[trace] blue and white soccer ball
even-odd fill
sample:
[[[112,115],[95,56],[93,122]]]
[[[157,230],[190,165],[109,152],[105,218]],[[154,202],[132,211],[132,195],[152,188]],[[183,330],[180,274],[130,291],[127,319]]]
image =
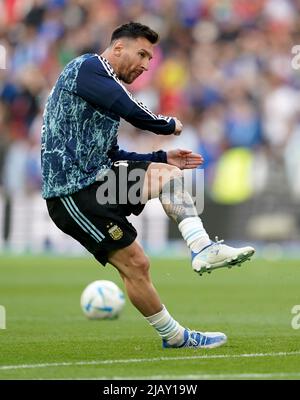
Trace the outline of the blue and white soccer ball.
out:
[[[117,318],[120,314],[125,304],[125,297],[122,291],[114,282],[106,280],[98,280],[91,283],[86,287],[82,293],[80,302],[84,315],[89,319],[113,319]]]

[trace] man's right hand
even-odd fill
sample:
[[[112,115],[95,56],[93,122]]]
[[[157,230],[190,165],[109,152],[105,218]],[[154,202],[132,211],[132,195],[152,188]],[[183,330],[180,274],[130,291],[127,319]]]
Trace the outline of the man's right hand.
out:
[[[173,117],[173,118],[175,122],[175,130],[173,134],[177,136],[179,136],[181,134],[183,127],[182,123],[175,117]]]

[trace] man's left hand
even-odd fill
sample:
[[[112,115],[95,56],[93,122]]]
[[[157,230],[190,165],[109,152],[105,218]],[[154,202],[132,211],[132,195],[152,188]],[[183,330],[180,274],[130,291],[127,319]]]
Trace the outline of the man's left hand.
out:
[[[175,150],[171,150],[167,152],[167,163],[171,165],[173,165],[181,169],[192,169],[196,168],[200,165],[202,165],[204,161],[203,157],[199,154],[193,153],[192,151],[188,150],[177,149]]]

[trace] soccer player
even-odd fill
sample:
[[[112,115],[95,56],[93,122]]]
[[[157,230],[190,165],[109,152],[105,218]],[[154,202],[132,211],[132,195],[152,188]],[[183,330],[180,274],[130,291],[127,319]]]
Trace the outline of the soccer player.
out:
[[[239,264],[250,258],[254,252],[253,247],[233,248],[219,242],[212,242],[203,226],[191,197],[182,186],[182,170],[197,168],[203,161],[202,156],[187,150],[158,151],[147,154],[140,154],[119,149],[117,138],[120,117],[140,129],[163,135],[179,135],[183,129],[179,119],[154,114],[143,104],[135,99],[122,82],[129,84],[146,71],[153,56],[153,49],[158,40],[158,34],[148,27],[139,23],[131,22],[118,27],[113,33],[110,44],[101,55],[86,54],[72,60],[63,70],[50,94],[45,107],[42,134],[42,156],[43,196],[46,200],[50,217],[61,230],[76,239],[104,265],[108,262],[116,268],[123,280],[131,302],[161,336],[164,348],[212,348],[222,345],[227,339],[225,334],[217,332],[201,332],[185,329],[167,311],[151,281],[149,270],[149,260],[136,240],[137,232],[125,217],[132,213],[138,215],[149,198],[158,197],[167,215],[175,221],[192,254],[192,267],[197,273],[209,272],[214,269]],[[130,200],[130,192],[139,193],[138,202]],[[132,174],[136,171],[140,178],[132,182]],[[106,192],[110,201],[103,201]],[[119,201],[126,194],[127,201]]]

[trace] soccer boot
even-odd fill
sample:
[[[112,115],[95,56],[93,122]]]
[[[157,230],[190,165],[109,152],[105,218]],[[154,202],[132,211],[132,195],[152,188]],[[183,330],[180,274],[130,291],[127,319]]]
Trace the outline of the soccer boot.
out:
[[[184,335],[184,342],[182,345],[178,346],[173,345],[169,345],[165,339],[162,343],[163,348],[191,348],[208,349],[218,347],[226,343],[227,339],[226,335],[224,333],[216,332],[203,332],[205,333],[190,330],[185,328]]]
[[[198,253],[192,252],[192,268],[200,275],[205,272],[209,273],[213,270],[219,268],[226,267],[230,268],[236,265],[240,266],[244,262],[248,260],[252,257],[255,252],[255,249],[249,246],[238,248],[231,247],[227,245],[223,244],[223,240],[219,241],[217,237],[215,242],[213,242]]]

